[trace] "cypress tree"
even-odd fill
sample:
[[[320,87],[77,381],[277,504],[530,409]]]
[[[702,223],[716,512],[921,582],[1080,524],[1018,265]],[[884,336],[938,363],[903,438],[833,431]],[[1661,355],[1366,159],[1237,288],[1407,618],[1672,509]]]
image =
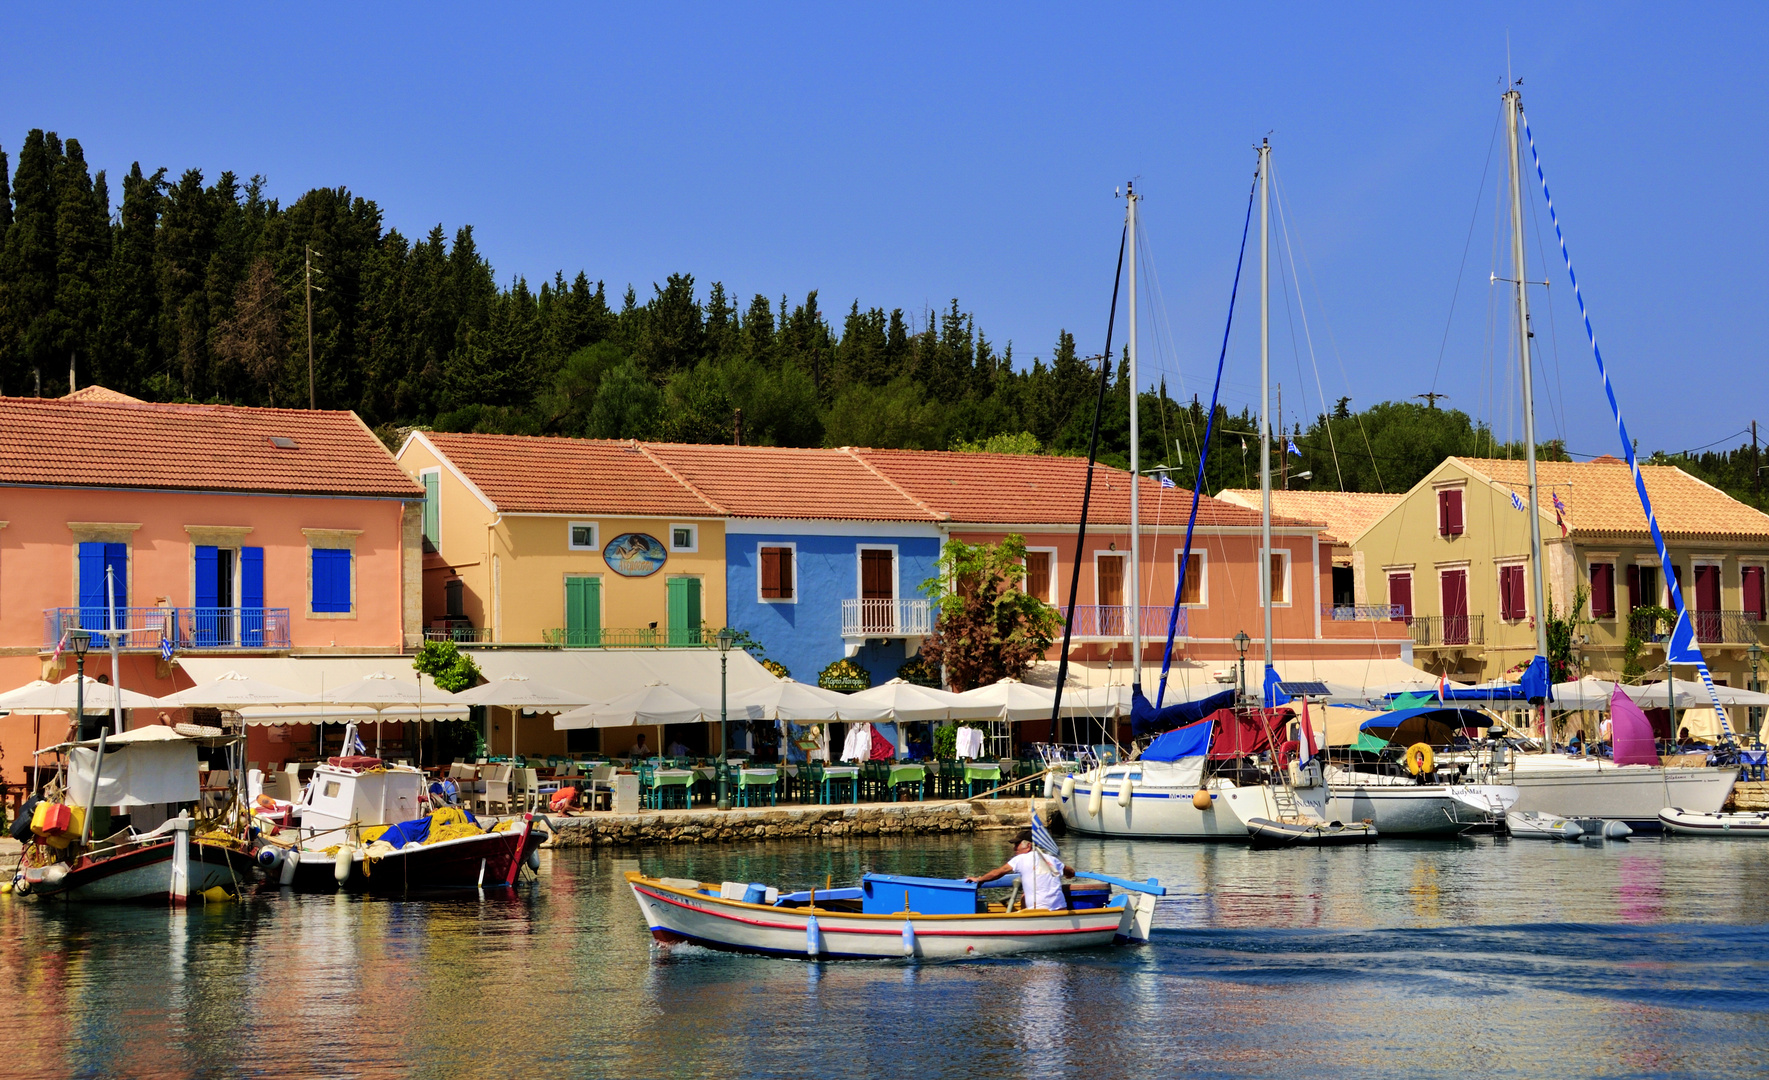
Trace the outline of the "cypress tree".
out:
[[[148,393],[147,382],[162,370],[158,341],[159,297],[155,279],[157,228],[165,169],[145,177],[137,161],[123,180],[123,200],[103,290],[100,335],[103,345],[97,358],[94,379],[129,395]]]
[[[0,383],[24,393],[40,393],[43,362],[53,357],[58,337],[55,314],[57,248],[55,234],[57,210],[55,179],[63,148],[55,134],[33,129],[26,137],[12,181],[13,223],[7,231],[3,259],[6,288],[3,341],[7,357]]]
[[[108,205],[102,205],[103,173],[95,189],[78,140],[69,138],[57,169],[55,330],[54,353],[71,370],[77,358],[83,358],[88,372],[93,371],[93,355],[99,332],[101,278],[109,251]]]

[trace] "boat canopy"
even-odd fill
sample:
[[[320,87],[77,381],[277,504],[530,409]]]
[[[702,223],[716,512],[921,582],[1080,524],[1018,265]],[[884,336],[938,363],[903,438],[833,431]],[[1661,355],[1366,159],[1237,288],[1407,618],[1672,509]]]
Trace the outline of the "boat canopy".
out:
[[[1238,711],[1224,708],[1212,714],[1213,734],[1209,753],[1212,760],[1230,760],[1255,755],[1269,749],[1274,741],[1274,735],[1281,732],[1295,715],[1292,710],[1285,708],[1254,711]]]
[[[1210,749],[1213,724],[1210,720],[1202,720],[1170,731],[1156,738],[1141,754],[1141,761],[1172,762],[1187,758],[1203,757]]]
[[[1436,746],[1450,745],[1457,736],[1470,729],[1483,729],[1489,726],[1489,717],[1477,710],[1434,707],[1391,711],[1376,716],[1360,724],[1360,731],[1374,736],[1390,744],[1406,746],[1421,742]]]
[[[1157,710],[1142,692],[1139,685],[1132,688],[1132,703],[1131,708],[1133,737],[1140,737],[1151,732],[1169,729],[1176,725],[1192,724],[1234,704],[1237,690],[1230,688],[1193,701],[1183,701],[1167,704]]]

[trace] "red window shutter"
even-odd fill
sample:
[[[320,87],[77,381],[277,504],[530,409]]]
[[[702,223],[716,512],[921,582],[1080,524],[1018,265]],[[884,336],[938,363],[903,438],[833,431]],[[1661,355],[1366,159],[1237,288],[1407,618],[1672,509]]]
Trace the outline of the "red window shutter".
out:
[[[1390,574],[1389,579],[1389,605],[1401,608],[1401,620],[1412,615],[1411,574]]]
[[[1641,592],[1641,578],[1639,565],[1630,563],[1627,568],[1626,575],[1626,583],[1630,611],[1641,606],[1643,602]]]
[[[1615,613],[1614,565],[1607,563],[1595,563],[1590,565],[1592,617],[1602,619],[1614,618]]]
[[[1459,489],[1439,491],[1439,520],[1440,536],[1460,536],[1464,532],[1463,517],[1463,492]]]
[[[779,548],[779,582],[780,598],[785,599],[794,599],[794,583],[793,548]]]
[[[1450,519],[1450,535],[1460,535],[1464,532],[1463,509],[1463,492],[1459,490],[1453,490],[1447,493],[1450,497],[1449,501]]]
[[[782,599],[781,586],[781,554],[783,549],[775,548],[762,548],[760,554],[761,594],[764,599]]]
[[[1765,614],[1765,568],[1760,566],[1746,566],[1742,572],[1743,596],[1743,609],[1752,620],[1763,621]]]

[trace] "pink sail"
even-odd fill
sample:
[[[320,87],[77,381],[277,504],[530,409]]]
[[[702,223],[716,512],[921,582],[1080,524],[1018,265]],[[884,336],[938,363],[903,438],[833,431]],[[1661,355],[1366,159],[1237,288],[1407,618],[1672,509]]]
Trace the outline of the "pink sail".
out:
[[[1625,695],[1618,684],[1613,693],[1611,711],[1614,762],[1619,765],[1640,764],[1659,765],[1660,761],[1650,720],[1636,703]]]

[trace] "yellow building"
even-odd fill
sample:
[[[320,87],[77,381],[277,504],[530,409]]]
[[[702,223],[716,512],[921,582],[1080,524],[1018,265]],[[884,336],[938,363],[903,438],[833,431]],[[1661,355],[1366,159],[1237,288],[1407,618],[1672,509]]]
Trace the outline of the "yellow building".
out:
[[[1537,651],[1528,515],[1526,465],[1523,461],[1447,458],[1351,542],[1366,573],[1369,598],[1401,607],[1412,626],[1416,664],[1463,681],[1496,678],[1528,661]],[[1573,652],[1582,672],[1606,679],[1621,678],[1632,657],[1649,682],[1664,678],[1662,638],[1669,628],[1658,610],[1671,605],[1664,575],[1627,464],[1607,455],[1590,462],[1538,462],[1540,513],[1548,597],[1558,613],[1579,605]],[[1744,687],[1753,673],[1749,646],[1765,642],[1765,568],[1769,566],[1769,517],[1674,467],[1642,465],[1642,474],[1700,644],[1717,682]]]
[[[640,446],[627,442],[414,431],[397,453],[398,463],[424,487],[424,607],[427,635],[468,642],[606,646],[694,646],[706,643],[705,632],[726,625],[724,521],[709,504]]]

